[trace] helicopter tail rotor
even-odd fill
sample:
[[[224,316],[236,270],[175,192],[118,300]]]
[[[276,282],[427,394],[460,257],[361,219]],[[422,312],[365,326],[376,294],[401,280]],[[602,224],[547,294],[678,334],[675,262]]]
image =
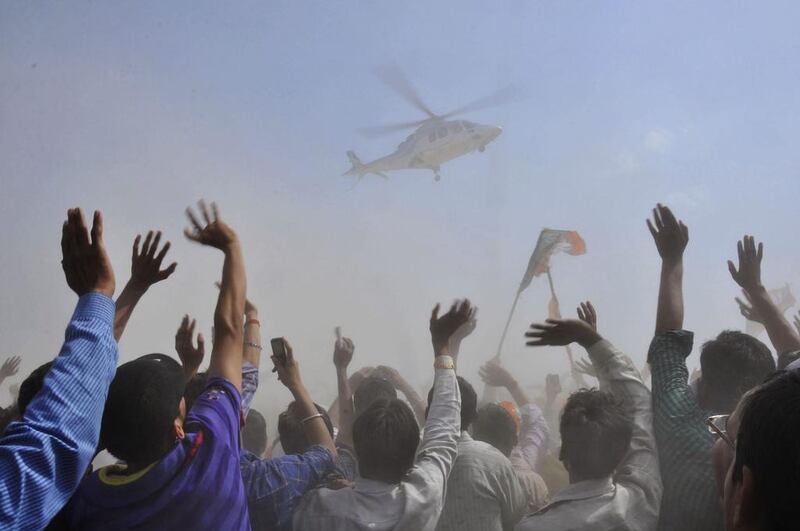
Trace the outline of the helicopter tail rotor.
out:
[[[352,151],[347,151],[348,158],[352,166],[348,171],[343,174],[345,176],[355,176],[358,178],[356,185],[358,184],[365,175],[371,174],[379,176],[388,181],[388,177],[385,173],[371,169],[361,161],[357,155]]]

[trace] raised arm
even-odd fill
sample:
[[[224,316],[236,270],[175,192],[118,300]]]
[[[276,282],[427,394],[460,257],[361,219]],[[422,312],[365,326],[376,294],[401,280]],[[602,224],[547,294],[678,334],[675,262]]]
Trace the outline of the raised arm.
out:
[[[202,226],[192,209],[188,208],[186,212],[193,228],[184,230],[186,237],[195,242],[221,250],[224,254],[224,259],[220,291],[214,317],[214,340],[208,373],[210,377],[218,376],[227,380],[241,392],[241,381],[243,338],[243,322],[246,288],[246,279],[244,263],[239,239],[233,230],[221,220],[216,205],[212,202],[210,211],[204,202],[200,201],[198,206],[205,223]]]
[[[672,330],[679,330],[683,328],[684,310],[682,285],[683,281],[683,255],[689,240],[689,234],[688,227],[681,221],[677,220],[669,208],[659,203],[653,211],[653,223],[648,219],[647,224],[662,260],[661,274],[656,321],[656,334]]]
[[[394,368],[386,366],[377,366],[373,374],[386,379],[391,382],[393,386],[405,396],[411,407],[420,425],[424,425],[425,421],[425,412],[427,404],[408,381]]]
[[[162,234],[160,230],[154,234],[151,230],[147,235],[140,251],[139,246],[141,239],[141,235],[137,235],[133,243],[131,273],[131,277],[120,294],[116,302],[116,310],[114,320],[114,338],[119,342],[134,309],[143,295],[154,284],[166,279],[175,271],[178,264],[174,262],[162,270],[161,265],[170,247],[170,242],[166,242],[159,253],[158,248]]]
[[[194,333],[196,321],[185,315],[177,332],[175,338],[175,348],[184,370],[185,381],[187,382],[193,378],[198,371],[201,364],[204,358],[205,350],[204,338],[201,332],[197,334],[197,347],[194,346]]]
[[[16,375],[18,372],[21,361],[21,358],[18,356],[11,356],[6,359],[3,364],[0,368],[0,385],[9,377]]]
[[[247,298],[245,304],[245,317],[242,374],[242,414],[246,418],[259,385],[259,378],[260,360],[263,349],[261,334],[261,324],[258,318],[258,308]]]
[[[286,358],[285,362],[274,356],[271,357],[279,379],[291,392],[297,404],[299,413],[302,417],[302,423],[307,440],[312,445],[320,445],[326,447],[336,458],[337,452],[334,442],[323,419],[301,379],[299,366],[293,354],[291,346],[283,339],[286,352]]]
[[[115,287],[114,273],[103,243],[103,223],[101,214],[96,211],[90,237],[80,209],[71,209],[62,231],[62,263],[68,285],[80,298],[66,331],[64,344],[45,378],[42,388],[29,404],[21,421],[11,423],[0,440],[0,529],[43,529],[69,499],[83,477],[97,446],[102,416],[109,385],[114,375],[118,352],[112,328],[114,310],[113,295]]]
[[[745,236],[737,245],[739,266],[738,270],[732,261],[728,261],[728,267],[733,280],[743,289],[746,296],[752,305],[752,310],[757,314],[765,328],[778,355],[800,350],[800,338],[782,312],[774,303],[761,281],[761,264],[763,256],[763,243],[756,244],[753,236]],[[744,304],[739,300],[740,306]]]
[[[354,410],[353,397],[349,379],[347,375],[347,369],[353,358],[354,350],[354,342],[348,338],[342,338],[339,330],[337,327],[337,338],[334,347],[333,361],[335,367],[337,379],[338,399],[338,424],[339,430],[337,438],[341,443],[349,446],[353,446],[353,438],[352,431],[354,419]]]

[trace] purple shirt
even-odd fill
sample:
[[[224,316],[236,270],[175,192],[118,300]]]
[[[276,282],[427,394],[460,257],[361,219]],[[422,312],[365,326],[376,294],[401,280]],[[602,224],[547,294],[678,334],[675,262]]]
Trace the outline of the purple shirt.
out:
[[[67,520],[71,528],[84,530],[105,529],[123,530],[127,529],[170,530],[178,529],[249,530],[250,526],[245,493],[239,466],[239,424],[240,396],[235,387],[223,378],[210,378],[204,391],[194,404],[184,423],[185,436],[164,458],[145,469],[129,476],[113,473],[119,466],[105,467],[92,474],[84,480],[68,506]]]

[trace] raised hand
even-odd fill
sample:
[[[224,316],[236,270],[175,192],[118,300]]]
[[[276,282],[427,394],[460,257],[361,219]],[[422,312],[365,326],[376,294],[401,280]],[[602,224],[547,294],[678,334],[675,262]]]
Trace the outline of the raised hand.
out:
[[[190,207],[186,209],[186,213],[193,228],[184,229],[184,233],[187,238],[198,243],[216,248],[224,251],[229,247],[238,241],[236,233],[225,223],[220,219],[219,212],[216,204],[212,202],[210,212],[204,201],[200,200],[198,203],[198,208],[206,225],[201,224],[196,215]]]
[[[529,331],[525,335],[529,340],[526,344],[533,347],[546,346],[564,346],[576,342],[587,348],[601,339],[598,333],[587,322],[576,319],[548,319],[545,324],[532,324]]]
[[[448,345],[451,354],[457,355],[459,353],[461,342],[467,337],[473,333],[477,326],[477,307],[475,309],[468,321],[461,325],[452,335],[449,340]]]
[[[559,375],[557,374],[549,374],[546,376],[545,387],[546,401],[551,405],[562,391],[562,388]]]
[[[341,337],[336,340],[334,347],[333,360],[334,364],[337,369],[346,369],[352,361],[355,347],[353,341],[348,338],[341,338]]]
[[[593,330],[597,331],[597,314],[595,309],[590,301],[586,301],[581,303],[577,309],[578,318],[591,326]]]
[[[21,361],[21,357],[17,356],[11,356],[5,360],[0,369],[0,380],[16,375],[18,372]]]
[[[451,337],[457,332],[459,328],[475,318],[476,308],[473,307],[468,299],[454,302],[448,312],[440,317],[439,314],[440,306],[438,303],[433,309],[430,320],[430,332],[435,355],[448,354],[454,354],[449,351],[448,345]]]
[[[159,252],[158,248],[162,235],[161,231],[157,231],[154,236],[153,231],[148,231],[140,250],[139,246],[141,239],[141,235],[137,235],[134,241],[132,255],[131,277],[129,283],[133,287],[141,291],[146,291],[150,286],[167,278],[174,272],[177,266],[176,262],[171,263],[167,268],[161,269],[162,263],[170,247],[170,242],[166,242]]]
[[[499,362],[492,360],[483,365],[479,370],[479,375],[485,384],[492,387],[510,387],[516,384],[516,381],[509,371],[504,368]]]
[[[302,387],[302,382],[298,363],[293,356],[293,351],[290,345],[286,339],[282,338],[285,344],[286,356],[285,362],[273,355],[270,359],[273,361],[275,372],[277,372],[279,381],[291,391],[294,392]]]
[[[750,296],[747,292],[743,290],[743,293],[748,302],[745,302],[737,296],[735,299],[739,307],[742,316],[751,321],[763,324],[763,319],[760,314],[753,306]]]
[[[798,312],[798,314],[794,317],[793,322],[794,325],[797,331],[798,335],[800,335],[800,312]]]
[[[97,292],[111,298],[115,289],[115,279],[114,272],[103,242],[103,219],[100,211],[95,211],[93,221],[90,240],[83,214],[80,208],[68,209],[67,218],[62,227],[62,265],[69,287],[79,296],[92,292]]]
[[[761,280],[761,264],[763,256],[763,243],[756,244],[753,236],[745,235],[742,240],[737,243],[739,265],[738,270],[731,259],[728,262],[728,268],[734,281],[750,295],[763,288]]]
[[[198,333],[197,338],[197,346],[194,345],[194,333],[196,325],[196,320],[192,319],[187,315],[185,315],[175,335],[175,349],[184,368],[184,372],[188,379],[197,372],[204,358],[205,352],[204,338],[202,333]]]
[[[689,233],[688,228],[683,222],[676,219],[674,215],[668,207],[659,203],[653,211],[653,221],[647,219],[647,226],[650,231],[662,260],[669,262],[673,262],[681,259],[689,240]]]

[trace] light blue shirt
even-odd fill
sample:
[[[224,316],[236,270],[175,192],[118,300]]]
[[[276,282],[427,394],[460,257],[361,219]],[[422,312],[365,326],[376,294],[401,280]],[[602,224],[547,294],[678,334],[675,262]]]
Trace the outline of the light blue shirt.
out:
[[[114,376],[118,355],[118,348],[113,335],[114,302],[100,293],[90,293],[81,297],[66,331],[64,345],[47,374],[42,389],[29,404],[22,419],[9,425],[0,441],[0,527],[4,530],[43,529],[70,498],[84,476],[97,447],[102,417],[109,386]]]

